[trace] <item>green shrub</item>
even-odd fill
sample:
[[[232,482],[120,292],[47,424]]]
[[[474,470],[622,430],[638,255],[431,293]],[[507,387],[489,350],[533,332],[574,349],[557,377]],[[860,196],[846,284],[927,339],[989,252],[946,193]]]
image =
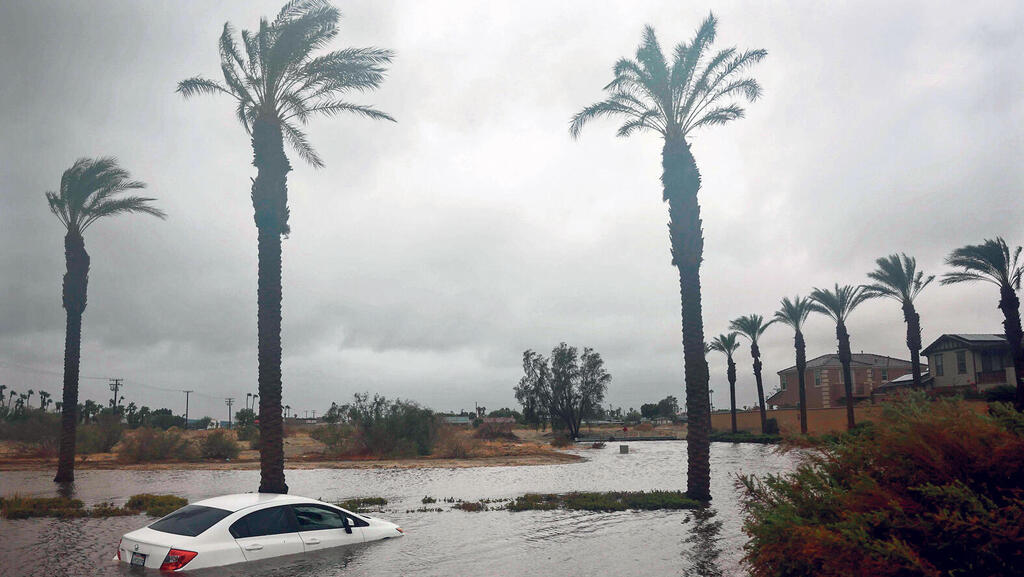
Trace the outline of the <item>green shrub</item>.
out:
[[[437,499],[429,496],[426,496],[420,501],[424,504],[436,503]]]
[[[498,440],[519,441],[519,437],[514,434],[507,425],[501,425],[484,422],[474,430],[474,438],[489,440]]]
[[[140,428],[133,434],[126,437],[119,447],[118,456],[121,461],[127,463],[134,463],[173,460],[191,460],[195,458],[196,452],[193,446],[176,431],[161,431],[150,428]]]
[[[60,414],[50,413],[39,410],[30,410],[28,411],[11,413],[0,421],[0,440],[4,440],[35,444],[51,444],[55,446],[59,438],[60,430]]]
[[[325,453],[332,455],[343,455],[349,452],[348,440],[352,437],[352,427],[344,424],[328,424],[323,426],[318,426],[310,432],[310,437],[315,440],[323,443],[326,447]]]
[[[80,500],[62,497],[44,498],[28,498],[15,495],[7,498],[0,498],[0,517],[8,519],[20,519],[44,517],[59,518],[128,516],[138,514],[143,511],[152,516],[161,517],[187,504],[187,500],[171,495],[160,495],[142,494],[131,497],[125,506],[118,507],[110,503],[100,503],[87,509]]]
[[[574,443],[573,439],[566,434],[561,434],[557,433],[552,436],[551,445],[554,447],[560,447],[558,448],[567,447],[573,445]]]
[[[109,453],[122,438],[124,428],[120,420],[120,415],[105,413],[97,417],[96,423],[79,426],[76,433],[76,451],[81,454]]]
[[[237,458],[240,452],[240,448],[237,442],[232,437],[230,433],[222,429],[218,429],[206,435],[200,443],[199,451],[201,456],[206,459],[211,459],[224,460]]]
[[[1011,403],[1015,401],[1016,395],[1016,390],[1015,386],[1009,385],[1000,385],[984,391],[984,399],[989,402],[1002,402]]]
[[[412,402],[399,400],[391,401],[377,394],[371,399],[368,394],[356,394],[352,403],[339,407],[340,418],[353,428],[353,433],[346,443],[346,453],[350,454],[383,457],[399,457],[422,456],[431,454],[437,441],[440,427],[439,420],[433,412]]]
[[[336,505],[347,510],[354,512],[365,512],[369,510],[378,510],[387,505],[387,500],[382,497],[360,497],[333,503]]]
[[[1019,575],[1024,547],[1024,436],[1024,419],[1006,406],[993,406],[993,416],[979,415],[958,399],[929,401],[920,393],[886,406],[881,420],[862,430],[821,441],[794,473],[740,478],[744,487],[745,531],[750,538],[746,558],[754,577],[871,575],[881,577],[919,575]]]
[[[506,508],[512,511],[564,509],[609,512],[630,510],[692,509],[702,505],[697,501],[688,498],[683,491],[640,491],[638,492],[576,492],[564,494],[527,494],[511,501]]]
[[[486,504],[482,502],[465,502],[461,501],[452,506],[453,508],[467,512],[477,512],[486,511],[488,508]]]
[[[124,508],[135,512],[144,511],[150,516],[159,517],[163,517],[180,508],[188,504],[187,499],[172,495],[138,494],[130,497]]]

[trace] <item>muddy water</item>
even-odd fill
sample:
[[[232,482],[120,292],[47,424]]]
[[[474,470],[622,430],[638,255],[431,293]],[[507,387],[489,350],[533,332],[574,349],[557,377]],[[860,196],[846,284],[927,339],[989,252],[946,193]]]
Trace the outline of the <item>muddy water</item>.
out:
[[[745,575],[740,564],[744,540],[735,484],[736,473],[773,473],[792,469],[796,457],[778,454],[766,446],[718,444],[712,446],[713,520],[694,519],[690,512],[643,512],[597,513],[554,511],[511,513],[504,511],[469,513],[448,510],[441,498],[455,497],[467,500],[506,498],[529,492],[677,489],[685,487],[686,446],[684,442],[631,443],[629,455],[620,455],[617,443],[602,449],[578,449],[588,461],[562,465],[453,469],[355,470],[288,470],[291,493],[333,501],[358,496],[383,496],[390,502],[381,516],[406,528],[406,538],[299,556],[192,573],[196,575],[259,576],[398,576],[402,575],[577,576]],[[100,576],[135,574],[110,561],[120,535],[150,522],[142,516],[101,519],[0,521],[0,576]],[[258,485],[258,471],[82,471],[76,474],[75,496],[89,503],[104,501],[123,503],[129,495],[142,492],[179,494],[193,501],[219,494],[250,491]],[[56,495],[49,472],[0,472],[0,494]],[[437,497],[445,512],[407,513],[420,507],[423,496]]]

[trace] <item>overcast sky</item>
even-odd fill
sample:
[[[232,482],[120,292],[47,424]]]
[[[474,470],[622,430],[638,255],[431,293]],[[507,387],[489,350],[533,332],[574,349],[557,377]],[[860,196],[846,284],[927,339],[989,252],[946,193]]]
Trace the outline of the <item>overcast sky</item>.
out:
[[[328,167],[315,171],[293,155],[289,181],[292,235],[284,242],[284,401],[295,409],[319,409],[362,390],[413,399],[438,409],[513,406],[523,349],[548,351],[560,341],[598,349],[614,378],[606,400],[625,408],[683,392],[678,279],[671,262],[660,185],[660,145],[655,135],[616,139],[614,123],[595,122],[574,142],[566,130],[572,113],[600,98],[615,59],[633,54],[644,24],[654,24],[665,49],[691,36],[711,6],[692,2],[337,2],[344,15],[335,47],[376,45],[397,51],[382,89],[353,98],[393,114],[395,125],[353,117],[317,119],[308,132]],[[49,213],[42,193],[56,189],[62,172],[81,156],[113,155],[148,187],[169,220],[138,216],[99,222],[85,235],[92,262],[81,359],[83,398],[109,399],[105,377],[123,377],[126,400],[183,411],[185,395],[156,389],[195,389],[190,413],[226,417],[223,398],[256,391],[256,238],[249,195],[251,148],[227,98],[184,100],[174,92],[178,80],[198,74],[218,77],[217,40],[224,21],[252,29],[261,15],[274,16],[282,1],[11,1],[0,6],[0,383],[60,395],[64,331],[62,225]],[[905,250],[930,274],[948,270],[941,262],[951,249],[999,234],[1015,245],[1023,242],[1024,8],[1019,2],[714,3],[721,47],[766,48],[770,56],[754,70],[765,91],[743,120],[695,134],[706,244],[702,278],[706,335],[711,338],[742,313],[773,314],[781,297],[807,293],[815,286],[863,282],[876,257]],[[935,283],[918,300],[926,345],[943,332],[1001,332],[997,292],[991,285],[943,287]],[[849,324],[854,350],[908,358],[901,312],[893,301],[875,301],[856,311]],[[767,391],[778,385],[775,372],[793,364],[792,333],[780,325],[769,330],[762,344]],[[834,325],[817,315],[807,325],[808,357],[835,351]],[[740,405],[756,402],[747,346],[738,353]],[[709,356],[715,406],[729,403],[723,357]]]

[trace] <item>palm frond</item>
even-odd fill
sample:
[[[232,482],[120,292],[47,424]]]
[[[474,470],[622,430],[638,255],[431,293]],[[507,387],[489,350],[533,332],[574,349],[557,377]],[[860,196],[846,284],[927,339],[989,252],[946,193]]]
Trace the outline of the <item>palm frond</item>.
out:
[[[740,345],[738,338],[738,333],[734,332],[730,332],[713,338],[709,346],[712,350],[724,353],[730,360],[735,351],[739,349]]]
[[[851,313],[861,304],[877,295],[865,290],[862,286],[845,285],[841,286],[836,283],[834,290],[815,288],[810,295],[812,302],[812,310],[830,317],[837,323],[841,322],[845,323]]]
[[[128,213],[141,213],[166,218],[165,213],[151,204],[154,199],[135,196],[119,196],[128,191],[144,188],[145,184],[140,181],[131,180],[129,172],[121,168],[113,157],[81,158],[62,174],[60,191],[44,193],[50,209],[70,232],[81,233],[98,219]]]
[[[780,304],[780,309],[774,314],[774,320],[788,325],[796,331],[801,331],[802,326],[813,309],[813,303],[810,298],[802,297],[797,295],[792,300],[788,297],[783,298]]]
[[[917,270],[916,259],[905,254],[894,254],[876,259],[877,270],[869,272],[868,277],[876,282],[864,285],[864,290],[876,296],[891,298],[902,303],[912,302],[935,277],[931,275],[925,278],[923,271]]]
[[[737,318],[730,322],[729,328],[750,340],[752,344],[756,344],[759,338],[775,321],[774,319],[766,322],[762,315],[754,314],[750,314]]]
[[[964,269],[961,271],[944,274],[940,282],[944,285],[966,282],[981,281],[990,282],[999,286],[1008,286],[1015,290],[1020,289],[1022,276],[1024,276],[1024,265],[1020,261],[1022,247],[1019,246],[1012,250],[1001,236],[994,239],[986,239],[982,244],[965,246],[954,250],[946,260],[946,264]]]
[[[194,77],[179,82],[176,92],[181,93],[186,99],[201,94],[214,94],[221,93],[232,94],[225,87],[214,81],[200,77]]]
[[[283,122],[281,125],[283,136],[290,146],[296,150],[300,157],[311,165],[316,168],[322,168],[325,166],[322,160],[317,154],[310,144],[305,134],[299,129],[289,122]]]
[[[393,51],[377,48],[347,48],[320,55],[314,55],[337,36],[340,13],[328,0],[293,0],[286,3],[273,21],[261,17],[257,31],[241,30],[239,43],[234,28],[226,22],[218,42],[224,84],[197,77],[179,83],[179,92],[186,96],[224,92],[239,100],[234,115],[249,133],[258,119],[279,125],[284,139],[298,152],[300,157],[317,167],[324,165],[305,136],[291,121],[304,123],[314,114],[334,115],[349,112],[373,119],[395,121],[391,116],[371,106],[342,102],[338,96],[349,91],[367,91],[377,88],[383,82],[386,68],[393,58]]]

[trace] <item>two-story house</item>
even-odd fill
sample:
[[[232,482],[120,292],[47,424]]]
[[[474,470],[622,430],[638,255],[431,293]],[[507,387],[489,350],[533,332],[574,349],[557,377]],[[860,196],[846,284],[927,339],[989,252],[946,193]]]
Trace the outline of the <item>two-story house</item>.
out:
[[[807,361],[805,381],[807,408],[826,408],[844,406],[846,396],[841,363],[837,354],[827,354]],[[855,403],[870,400],[872,391],[877,387],[891,380],[911,372],[911,362],[882,355],[865,353],[852,353],[851,370],[853,377],[853,394]],[[767,399],[765,403],[781,408],[799,407],[798,375],[797,368],[794,366],[778,372],[780,383],[780,390]]]
[[[944,334],[922,351],[922,356],[927,357],[931,368],[930,373],[933,380],[933,387],[936,392],[962,390],[984,390],[1001,385],[1015,385],[1016,381],[1009,346],[1003,334]]]

